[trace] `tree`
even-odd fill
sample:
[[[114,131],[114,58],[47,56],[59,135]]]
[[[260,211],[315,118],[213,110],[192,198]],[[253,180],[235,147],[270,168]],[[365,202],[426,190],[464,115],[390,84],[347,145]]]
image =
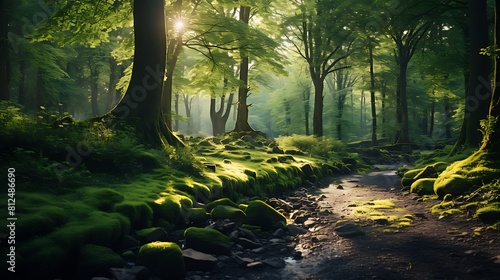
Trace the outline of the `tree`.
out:
[[[0,0],[0,100],[10,100],[8,82],[9,80],[8,75],[9,71],[8,58],[9,57],[8,52],[8,30],[7,9],[6,0]]]
[[[178,146],[183,144],[168,128],[162,114],[162,99],[163,79],[165,71],[166,43],[164,8],[164,0],[145,0],[141,1],[134,1],[133,7],[134,29],[135,38],[134,61],[131,79],[125,94],[118,104],[108,115],[135,127],[138,135],[144,143],[159,147],[169,144],[173,146]]]
[[[468,16],[469,20],[468,24],[469,48],[469,62],[468,75],[465,100],[465,111],[460,134],[452,153],[465,147],[477,148],[481,142],[482,136],[480,130],[480,120],[487,117],[491,98],[490,76],[491,62],[489,57],[481,54],[481,49],[486,48],[489,44],[488,22],[487,15],[487,0],[468,0]]]
[[[285,23],[285,35],[302,58],[305,59],[309,67],[309,71],[314,87],[313,134],[317,136],[323,136],[323,123],[324,83],[327,76],[334,72],[347,67],[341,63],[355,50],[353,46],[355,39],[352,31],[345,24],[345,11],[342,10],[347,8],[347,6],[339,6],[335,7],[332,1],[300,1],[292,1],[296,8],[295,15],[290,17]],[[331,23],[335,23],[334,27]],[[293,35],[286,35],[289,33]]]

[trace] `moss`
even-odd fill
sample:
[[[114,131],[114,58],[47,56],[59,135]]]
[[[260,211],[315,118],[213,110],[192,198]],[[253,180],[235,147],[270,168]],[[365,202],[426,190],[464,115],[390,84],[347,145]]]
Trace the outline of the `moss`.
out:
[[[240,226],[245,222],[246,216],[244,212],[241,209],[230,206],[224,205],[217,205],[211,212],[211,214],[212,220],[216,220],[221,219],[221,220],[228,219],[235,223],[238,226]]]
[[[126,201],[115,205],[114,211],[119,213],[123,215],[129,219],[131,223],[132,228],[137,229],[145,228],[151,226],[153,218],[153,211],[147,203],[138,201]]]
[[[181,249],[176,243],[168,242],[152,242],[154,243],[149,243],[142,246],[139,251],[139,259],[141,260],[141,264],[145,266],[150,270],[152,275],[164,279],[185,279],[186,271]]]
[[[155,213],[161,218],[171,223],[176,225],[183,221],[182,218],[185,214],[185,210],[193,207],[193,202],[189,197],[182,195],[176,194],[172,194],[164,193],[163,196],[156,200],[153,205]]]
[[[25,254],[25,256],[30,256],[26,258],[25,269],[29,269],[28,273],[36,278],[42,277],[49,279],[54,276],[61,272],[68,260],[68,255],[65,249],[55,243],[53,243],[46,246],[37,249],[33,249],[29,254]]]
[[[97,245],[108,246],[118,241],[120,237],[130,232],[130,221],[122,215],[117,213],[110,213],[95,211],[91,213],[89,219],[85,221],[85,225],[87,229],[87,242],[93,244]]]
[[[432,165],[432,166],[436,172],[440,173],[444,171],[449,165],[449,163],[443,162],[437,162],[433,164]]]
[[[80,275],[87,277],[100,276],[107,275],[109,268],[120,268],[124,266],[125,262],[120,255],[116,253],[112,250],[110,248],[91,244],[87,244],[82,247],[79,251],[78,255],[78,259],[77,270]]]
[[[490,224],[493,224],[499,221],[500,221],[500,203],[492,203],[484,207],[478,209],[475,214],[474,217],[479,219],[483,222]]]
[[[479,150],[465,159],[455,162],[446,168],[439,176],[434,185],[434,189],[435,193],[442,197],[447,194],[460,195],[471,189],[473,186],[480,186],[496,179],[497,175],[500,171],[500,164],[485,150]]]
[[[403,177],[401,182],[402,186],[411,186],[411,184],[415,181],[414,178],[414,177],[420,173],[423,169],[419,168],[421,169],[416,169],[410,170],[404,173]]]
[[[434,194],[434,183],[436,179],[434,178],[422,178],[424,179],[419,179],[417,180],[411,185],[410,190],[411,193],[415,193],[419,195],[429,195]]]
[[[254,201],[250,202],[245,212],[247,216],[246,222],[247,224],[260,226],[262,229],[267,230],[274,229],[282,227],[286,225],[286,220],[285,216],[264,202],[259,200]]]
[[[197,225],[201,225],[207,222],[209,218],[209,216],[207,212],[206,212],[204,208],[190,208],[186,210],[186,217],[189,224]]]
[[[99,210],[108,212],[113,209],[114,204],[124,201],[124,196],[120,193],[114,190],[107,188],[86,188],[82,191],[84,191],[84,202],[98,209]]]
[[[216,206],[221,205],[232,206],[230,207],[238,208],[238,205],[228,198],[222,198],[211,202],[206,205],[206,210],[207,212],[211,212]]]
[[[219,254],[228,255],[231,253],[230,246],[231,248],[231,243],[228,237],[220,232],[216,230],[207,228],[201,228],[191,227],[186,229],[184,233],[186,244],[186,246],[195,250],[209,254]]]

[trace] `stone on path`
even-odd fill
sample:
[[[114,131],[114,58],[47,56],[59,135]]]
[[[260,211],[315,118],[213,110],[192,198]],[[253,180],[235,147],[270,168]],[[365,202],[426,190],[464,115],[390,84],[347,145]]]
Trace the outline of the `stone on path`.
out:
[[[194,271],[210,271],[214,268],[218,261],[218,259],[211,255],[207,254],[191,249],[187,249],[183,251],[183,255],[184,261],[186,265],[187,270]]]
[[[335,230],[338,236],[345,237],[354,237],[361,236],[365,234],[361,228],[361,227],[358,226],[350,223],[348,223],[341,226],[335,228]]]

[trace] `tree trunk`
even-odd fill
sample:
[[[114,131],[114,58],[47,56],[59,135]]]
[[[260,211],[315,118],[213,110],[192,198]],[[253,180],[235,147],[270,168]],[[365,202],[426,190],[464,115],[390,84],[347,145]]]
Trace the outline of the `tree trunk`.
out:
[[[400,56],[400,107],[401,119],[400,128],[401,132],[398,143],[410,143],[409,128],[408,108],[407,101],[407,70],[409,58]]]
[[[110,113],[118,120],[122,120],[126,123],[134,126],[140,139],[146,144],[156,147],[162,147],[168,144],[175,146],[183,146],[182,142],[170,132],[162,116],[162,90],[165,67],[166,42],[164,10],[164,0],[144,0],[142,1],[134,1],[134,7],[133,11],[134,19],[134,38],[135,42],[134,57],[134,61],[131,79],[129,85],[125,94],[118,104]]]
[[[248,122],[249,111],[247,102],[248,92],[249,92],[248,83],[249,57],[245,52],[246,51],[240,50],[241,61],[240,66],[240,80],[241,84],[238,90],[237,116],[235,125],[234,132],[241,132],[254,131],[251,127]],[[250,16],[250,7],[248,7],[241,5],[240,10],[239,20],[248,25]]]
[[[478,147],[481,141],[482,137],[480,130],[480,120],[485,119],[488,114],[491,99],[490,74],[490,70],[491,62],[489,57],[479,53],[481,49],[489,46],[489,42],[487,12],[487,4],[486,0],[469,0],[468,13],[469,11],[469,31],[468,33],[470,37],[469,72],[467,91],[465,101],[465,112],[460,135],[452,152],[453,153],[465,147]]]
[[[193,101],[194,97],[191,98],[191,100],[187,94],[183,94],[184,104],[185,108],[186,116],[188,120],[187,125],[187,130],[189,134],[192,134],[193,127],[193,123],[191,111],[192,105],[192,99]]]
[[[224,134],[227,121],[229,117],[234,97],[234,93],[230,93],[228,100],[226,105],[225,98],[224,94],[221,98],[220,106],[218,110],[216,110],[216,97],[212,95],[210,106],[210,116],[212,124],[213,135],[215,136]]]
[[[450,103],[448,98],[445,94],[444,101],[444,105],[445,125],[445,136],[448,140],[452,138],[451,130],[452,130],[451,126],[452,120],[452,116],[453,112],[452,112]]]
[[[25,106],[27,105],[26,92],[26,60],[22,58],[21,58],[19,67],[20,75],[19,85],[18,92],[18,103],[21,105]]]
[[[433,136],[434,129],[435,117],[435,101],[433,98],[431,106],[430,119],[428,135],[431,139]]]
[[[9,57],[8,52],[8,22],[6,8],[6,4],[7,0],[0,0],[0,100],[10,100],[9,87],[9,65],[8,61]]]
[[[305,134],[307,135],[310,135],[309,123],[310,103],[310,89],[308,86],[308,88],[304,90],[302,95],[304,104],[303,109],[304,107],[305,130]]]
[[[376,109],[375,88],[374,66],[373,51],[373,47],[370,43],[369,48],[370,70],[370,79],[371,89],[370,93],[371,101],[372,126],[372,138],[371,136],[372,145],[375,146],[377,145],[377,120]]]
[[[382,81],[381,94],[382,94],[381,99],[382,120],[382,138],[385,138],[386,136],[386,89],[387,91],[386,84],[386,80]]]
[[[43,70],[39,69],[37,69],[36,79],[35,100],[34,104],[35,106],[35,111],[40,111],[42,106],[45,107],[47,106],[47,100],[45,91],[44,86],[44,75]]]
[[[323,104],[324,98],[323,94],[324,86],[324,80],[319,77],[312,76],[314,88],[314,98],[313,121],[313,134],[319,137],[323,136]]]
[[[98,116],[99,114],[98,101],[98,82],[99,74],[97,70],[97,67],[93,61],[93,58],[89,57],[88,62],[89,67],[90,71],[90,77],[91,99],[91,111],[92,117]]]
[[[174,97],[175,97],[174,102],[174,111],[176,116],[180,116],[179,115],[179,97],[180,97],[178,93],[176,93]],[[176,117],[174,121],[173,131],[179,131],[179,119],[180,118]]]
[[[106,110],[111,110],[114,105],[115,101],[116,90],[117,78],[117,64],[114,58],[110,57],[109,61],[110,71],[109,75],[108,88],[106,102]]]

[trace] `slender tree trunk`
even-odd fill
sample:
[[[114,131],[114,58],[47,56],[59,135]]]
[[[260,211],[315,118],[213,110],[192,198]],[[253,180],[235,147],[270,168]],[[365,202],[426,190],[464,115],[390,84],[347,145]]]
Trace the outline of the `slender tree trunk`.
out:
[[[220,105],[218,111],[216,108],[216,97],[212,95],[210,106],[210,116],[212,123],[213,136],[225,134],[225,129],[230,113],[234,97],[234,93],[230,93],[228,100],[226,105],[225,100],[225,96],[222,95]]]
[[[447,140],[453,139],[452,138],[451,130],[452,116],[452,112],[450,103],[448,98],[445,94],[444,101],[444,106],[445,126],[445,136]]]
[[[382,93],[381,100],[382,120],[382,138],[384,138],[387,136],[386,133],[386,92],[387,88],[386,87],[386,83],[384,80],[382,83],[382,88],[381,95]]]
[[[430,125],[428,133],[428,136],[432,138],[433,136],[434,131],[435,115],[435,101],[434,99],[432,100],[430,116],[430,121],[429,125]]]
[[[304,110],[305,128],[305,133],[306,135],[310,135],[309,123],[310,103],[310,89],[309,87],[305,90],[304,90],[302,95],[304,104]]]
[[[7,0],[0,0],[0,100],[10,100],[9,87],[9,66],[8,41],[8,22],[6,8],[6,4]]]
[[[248,81],[249,59],[248,55],[244,50],[240,50],[241,61],[240,66],[240,80],[241,84],[238,90],[237,116],[235,125],[234,132],[241,132],[254,131],[248,122],[249,110],[247,102],[248,94],[249,90],[248,85]],[[245,6],[241,5],[240,10],[239,20],[244,23],[248,25],[250,16],[250,7]]]
[[[314,92],[314,98],[313,121],[313,134],[319,137],[323,136],[323,104],[324,98],[323,94],[324,88],[324,80],[319,77],[313,77]]]
[[[398,143],[410,143],[409,128],[408,108],[407,99],[407,69],[409,60],[405,57],[400,57],[401,61],[400,62],[400,99],[401,121],[401,134]]]
[[[90,78],[91,100],[91,111],[92,117],[98,116],[99,114],[98,99],[98,76],[99,74],[96,68],[97,68],[93,60],[93,58],[89,57],[88,62],[89,67],[90,71]]]
[[[130,82],[125,94],[118,104],[110,113],[118,120],[122,120],[131,125],[135,126],[138,135],[142,142],[158,148],[168,144],[175,146],[183,146],[182,142],[170,132],[162,115],[162,89],[165,70],[166,42],[164,10],[164,0],[144,0],[142,1],[134,1],[133,5],[134,23],[134,39],[135,43],[134,54],[134,63]]]
[[[192,101],[194,97],[191,98],[191,100],[187,94],[183,94],[184,104],[186,115],[186,116],[188,119],[187,126],[187,130],[189,134],[192,134],[193,127],[192,112],[191,114],[192,108]]]
[[[110,69],[108,85],[108,89],[106,97],[106,110],[108,111],[112,109],[114,105],[115,101],[116,92],[117,76],[117,64],[114,58],[110,56],[109,63]]]
[[[376,109],[375,88],[374,63],[373,54],[373,47],[370,43],[369,48],[370,70],[370,82],[371,88],[370,92],[371,102],[372,126],[372,135],[371,139],[372,143],[373,146],[377,145],[377,120]]]
[[[174,102],[174,111],[176,116],[180,116],[179,115],[180,113],[179,110],[179,97],[180,97],[178,93],[176,93],[174,97],[175,97]],[[174,121],[173,131],[179,131],[179,119],[180,118],[176,117]]]

